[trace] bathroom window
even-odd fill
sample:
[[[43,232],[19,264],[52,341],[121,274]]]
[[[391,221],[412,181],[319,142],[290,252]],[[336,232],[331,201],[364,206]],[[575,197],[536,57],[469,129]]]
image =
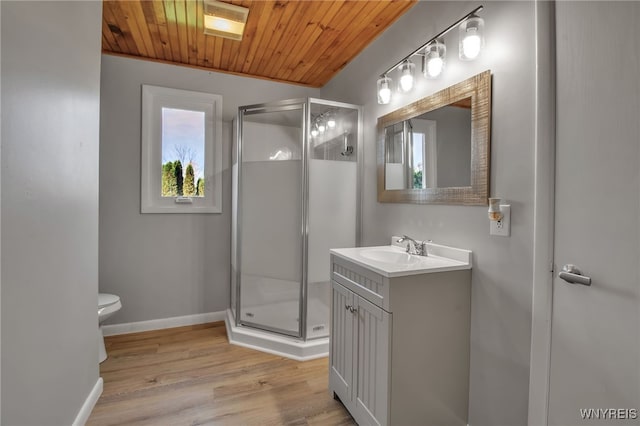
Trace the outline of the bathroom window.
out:
[[[221,213],[221,125],[222,97],[218,95],[153,86],[142,85],[142,150],[141,213]]]

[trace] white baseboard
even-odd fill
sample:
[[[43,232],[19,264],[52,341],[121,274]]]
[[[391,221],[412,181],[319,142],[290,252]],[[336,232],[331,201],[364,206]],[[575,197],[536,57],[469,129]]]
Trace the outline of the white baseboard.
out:
[[[222,321],[225,319],[226,311],[214,312],[190,315],[175,317],[135,322],[118,324],[104,325],[102,327],[104,336],[108,336],[133,333],[147,331],[157,330],[176,327],[200,324],[218,321]]]
[[[93,388],[87,397],[83,405],[77,415],[76,418],[72,424],[72,426],[84,426],[86,423],[103,390],[103,380],[100,376],[95,384]]]

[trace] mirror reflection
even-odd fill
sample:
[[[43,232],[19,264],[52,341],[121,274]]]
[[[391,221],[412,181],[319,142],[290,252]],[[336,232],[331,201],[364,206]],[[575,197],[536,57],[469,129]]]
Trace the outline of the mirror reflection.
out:
[[[391,125],[385,128],[385,189],[390,190],[462,187],[471,185],[471,97],[457,102]]]

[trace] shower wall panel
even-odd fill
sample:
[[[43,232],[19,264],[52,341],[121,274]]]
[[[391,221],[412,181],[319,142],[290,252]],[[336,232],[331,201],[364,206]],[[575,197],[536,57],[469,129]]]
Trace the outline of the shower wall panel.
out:
[[[329,281],[329,248],[355,247],[356,219],[355,213],[357,196],[357,166],[355,162],[348,162],[321,160],[310,160],[309,171],[309,208],[308,283]]]
[[[308,250],[307,337],[312,338],[328,336],[330,293],[330,263],[329,250],[333,248],[356,247],[356,219],[357,183],[357,163],[353,161],[336,161],[312,159],[309,164],[309,219]]]

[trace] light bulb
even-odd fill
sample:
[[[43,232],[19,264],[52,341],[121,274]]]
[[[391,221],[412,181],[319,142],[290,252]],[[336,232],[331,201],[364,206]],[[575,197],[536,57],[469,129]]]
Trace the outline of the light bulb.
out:
[[[459,30],[459,58],[462,60],[473,60],[477,58],[484,44],[483,34],[484,24],[484,20],[477,16],[473,15],[460,25]]]
[[[315,126],[311,131],[311,136],[314,137],[318,136],[319,132],[317,128],[316,130]]]
[[[323,121],[319,121],[317,126],[318,130],[320,133],[324,133],[326,129],[326,127]]]
[[[216,17],[212,17],[212,20],[211,27],[218,30],[222,31],[226,31],[228,32],[231,28],[231,23],[227,19]]]
[[[427,64],[427,73],[430,78],[434,78],[438,76],[442,71],[444,63],[442,59],[438,57],[434,58],[429,58]]]
[[[436,78],[443,72],[445,65],[446,47],[443,41],[437,40],[428,45],[425,51],[423,71],[425,77],[432,79]]]
[[[388,104],[391,99],[391,91],[390,86],[391,88],[392,79],[388,77],[384,76],[377,80],[378,96],[378,104]]]
[[[379,96],[382,101],[383,102],[379,102],[383,104],[387,104],[390,102],[391,94],[391,90],[387,87],[382,89],[381,89],[379,93]]]
[[[413,76],[408,74],[405,74],[401,76],[400,80],[400,84],[402,91],[406,92],[410,91],[413,87],[413,80],[414,82]]]
[[[412,90],[414,83],[414,70],[415,66],[411,61],[407,61],[400,66],[400,72],[399,87],[402,92],[408,92]]]
[[[327,118],[327,122],[326,123],[328,128],[333,129],[331,128],[335,128],[336,124],[335,118],[334,118],[333,114],[329,114]]]
[[[462,41],[463,47],[463,53],[466,59],[475,59],[479,55],[481,46],[481,39],[479,35],[470,32]]]

